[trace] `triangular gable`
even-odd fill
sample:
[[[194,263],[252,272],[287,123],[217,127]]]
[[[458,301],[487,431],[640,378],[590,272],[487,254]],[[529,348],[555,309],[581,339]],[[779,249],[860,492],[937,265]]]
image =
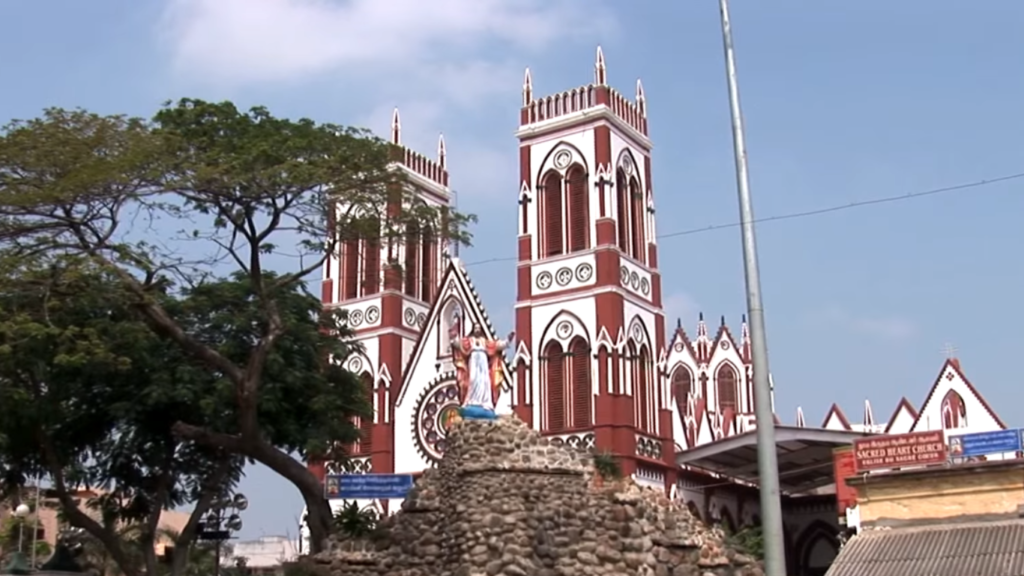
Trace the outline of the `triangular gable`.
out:
[[[487,338],[493,339],[497,338],[496,332],[473,285],[470,280],[460,260],[456,258],[451,258],[439,284],[439,291],[427,315],[427,319],[403,373],[403,383],[397,398],[397,404],[401,404],[410,386],[410,380],[417,371],[413,369],[425,360],[435,361],[432,354],[427,353],[427,342],[437,342],[435,338],[429,336],[442,337],[439,331],[449,329],[440,319],[451,299],[459,300],[462,311],[462,322],[468,327],[475,323],[482,327]],[[503,393],[511,393],[512,387],[511,372],[506,355],[502,364],[504,376]]]
[[[890,417],[885,429],[885,434],[901,434],[908,433],[913,427],[918,415],[917,411],[906,397],[903,397]]]
[[[834,403],[830,408],[822,424],[821,428],[835,430],[851,430],[852,428],[848,419],[840,407]]]
[[[981,431],[990,431],[994,429],[1006,429],[1005,424],[962,372],[959,361],[954,358],[949,358],[945,362],[914,421],[911,432],[942,429],[941,405],[947,393],[952,390],[961,396],[967,406],[968,412],[968,427]],[[983,415],[987,421],[980,424],[974,422],[971,412],[974,412],[973,416]],[[976,412],[980,408],[981,415]],[[970,409],[974,403],[974,410]]]

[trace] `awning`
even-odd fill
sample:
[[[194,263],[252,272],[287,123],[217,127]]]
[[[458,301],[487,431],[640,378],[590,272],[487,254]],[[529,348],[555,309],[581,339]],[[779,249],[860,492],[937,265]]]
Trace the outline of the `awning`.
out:
[[[977,523],[949,523],[926,526],[864,531],[850,539],[840,552],[825,576],[1024,576],[1024,521],[1020,520]]]
[[[835,448],[849,445],[856,439],[872,435],[867,433],[835,430],[776,426],[775,431],[781,490],[786,493],[804,493],[819,487],[834,483],[833,470],[833,452]],[[677,464],[710,471],[753,484],[758,484],[757,455],[757,439],[755,430],[676,453]]]

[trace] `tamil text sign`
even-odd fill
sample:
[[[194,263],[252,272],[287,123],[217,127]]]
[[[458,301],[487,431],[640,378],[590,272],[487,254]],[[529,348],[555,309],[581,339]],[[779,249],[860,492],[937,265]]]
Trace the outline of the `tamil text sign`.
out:
[[[359,500],[364,499],[404,499],[413,486],[415,478],[411,475],[395,474],[343,474],[325,476],[325,497],[329,499]]]
[[[949,448],[950,456],[957,458],[969,458],[1006,453],[1014,453],[1022,450],[1022,436],[1024,436],[1024,430],[1018,429],[1012,429],[952,436],[949,440]]]
[[[946,462],[948,455],[942,430],[895,435],[880,435],[854,441],[854,451],[855,467],[857,472],[934,464]]]

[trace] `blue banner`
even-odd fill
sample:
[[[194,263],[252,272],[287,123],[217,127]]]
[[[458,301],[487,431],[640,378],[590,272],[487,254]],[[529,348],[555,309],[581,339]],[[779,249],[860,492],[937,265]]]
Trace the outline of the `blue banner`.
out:
[[[413,475],[391,474],[343,474],[341,475],[328,475],[325,479],[325,498],[330,499],[358,500],[365,499],[404,499],[413,486],[414,480]]]
[[[1022,437],[1024,430],[1020,429],[1012,429],[953,436],[949,437],[949,448],[950,456],[956,458],[966,458],[993,455],[1002,453],[1017,452],[1022,450]]]

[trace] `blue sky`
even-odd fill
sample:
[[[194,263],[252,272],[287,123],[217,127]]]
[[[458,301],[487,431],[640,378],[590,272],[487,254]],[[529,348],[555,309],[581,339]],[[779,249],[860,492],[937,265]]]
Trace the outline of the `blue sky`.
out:
[[[0,3],[0,121],[36,116],[44,106],[85,107],[99,112],[150,115],[163,100],[186,96],[268,105],[277,115],[364,126],[385,135],[393,106],[401,108],[404,141],[431,155],[443,130],[461,209],[479,215],[475,246],[462,254],[467,263],[515,256],[515,220],[508,215],[518,192],[515,131],[524,66],[531,66],[537,95],[559,91],[591,81],[596,44],[604,46],[610,82],[631,95],[637,76],[644,80],[654,152],[654,185],[660,234],[735,222],[737,207],[717,1],[647,2],[504,0],[90,0],[38,0]],[[1024,35],[1024,4],[1016,0],[929,0],[837,2],[733,0],[732,12],[757,217],[766,217],[1024,173]],[[886,418],[902,394],[919,406],[941,365],[946,342],[956,346],[967,375],[1011,426],[1024,424],[1012,359],[1024,347],[1023,312],[1013,304],[1024,290],[1021,180],[911,200],[765,224],[758,228],[770,352],[779,412],[790,423],[799,404],[816,425],[834,400],[858,418],[864,398],[872,400],[877,418]],[[693,332],[699,310],[715,325],[722,313],[735,329],[745,306],[739,232],[735,228],[667,238],[660,245],[667,310]],[[243,536],[293,532],[301,502],[296,493],[266,470],[254,469],[242,486],[253,503]],[[470,271],[496,322],[511,328],[513,261],[473,265]]]

